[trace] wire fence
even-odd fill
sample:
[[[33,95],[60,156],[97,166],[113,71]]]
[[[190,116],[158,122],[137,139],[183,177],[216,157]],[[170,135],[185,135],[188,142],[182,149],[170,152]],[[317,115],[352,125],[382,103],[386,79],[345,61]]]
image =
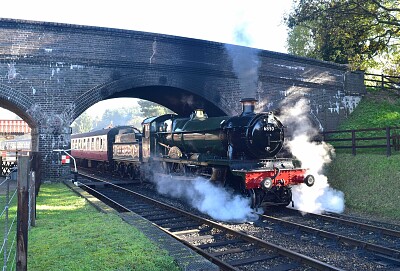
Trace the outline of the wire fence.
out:
[[[2,271],[15,270],[27,270],[27,256],[28,232],[31,226],[35,226],[36,216],[36,200],[37,190],[36,185],[41,182],[35,180],[41,175],[38,166],[39,157],[37,152],[30,156],[18,156],[17,163],[18,166],[12,168],[5,178],[0,177],[0,242],[2,242],[0,249]]]
[[[2,240],[2,244],[0,249],[0,253],[3,257],[2,271],[11,270],[15,270],[16,259],[17,217],[17,181],[16,177],[17,169],[15,166],[8,175],[4,179],[0,179],[0,240]]]

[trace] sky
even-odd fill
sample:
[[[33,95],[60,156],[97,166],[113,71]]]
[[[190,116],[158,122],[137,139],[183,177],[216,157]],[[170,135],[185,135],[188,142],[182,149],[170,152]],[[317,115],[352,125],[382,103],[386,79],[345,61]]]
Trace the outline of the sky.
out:
[[[19,1],[2,1],[0,11],[0,18],[7,18],[97,26],[158,33],[241,45],[278,52],[286,53],[285,43],[286,43],[287,30],[283,23],[283,18],[290,10],[293,0],[281,0],[277,1],[269,0],[204,0],[200,1],[180,0],[155,0],[151,1],[137,0],[90,1],[78,0],[61,1],[39,0],[23,0]],[[133,99],[119,99],[115,101],[110,100],[106,102],[98,103],[87,111],[92,115],[101,115],[105,108],[113,109],[121,106],[125,107],[131,105]],[[234,31],[239,28],[246,30],[248,44],[242,44],[235,39]],[[0,103],[0,119],[14,119],[15,115],[2,108]]]

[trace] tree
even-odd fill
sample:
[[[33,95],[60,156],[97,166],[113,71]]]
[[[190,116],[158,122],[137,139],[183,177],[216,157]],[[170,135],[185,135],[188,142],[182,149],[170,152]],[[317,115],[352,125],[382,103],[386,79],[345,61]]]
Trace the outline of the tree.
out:
[[[286,23],[289,28],[288,49],[289,53],[309,56],[328,61],[345,64],[350,64],[353,69],[378,68],[383,55],[387,61],[394,61],[399,58],[400,20],[399,0],[298,0],[293,10],[285,19]],[[312,46],[301,46],[311,44]]]
[[[319,55],[316,54],[315,45],[314,41],[311,38],[312,33],[310,33],[310,27],[306,27],[302,25],[298,25],[291,30],[288,36],[287,41],[287,49],[290,53],[302,56],[313,58],[319,58]]]
[[[87,112],[85,112],[75,120],[73,124],[71,125],[73,133],[79,133],[88,132],[92,130],[98,130],[103,129],[110,126],[112,127],[126,125],[131,125],[139,129],[143,120],[145,117],[156,116],[173,112],[164,107],[152,102],[141,100],[137,102],[139,103],[140,107],[130,107],[128,108],[124,107],[117,109],[112,110],[107,108],[100,119],[98,116],[93,117],[89,116]]]
[[[118,109],[114,110],[107,109],[103,114],[101,119],[97,124],[97,129],[102,129],[111,125],[112,126],[128,125],[131,121],[133,119],[140,116],[141,114],[140,110],[136,107],[128,108],[123,107]]]
[[[156,103],[151,102],[146,100],[139,100],[138,103],[140,107],[140,111],[141,111],[144,117],[158,116],[164,114],[172,113],[174,112]]]
[[[93,127],[93,120],[91,116],[86,112],[85,112],[77,118],[73,123],[71,126],[72,128],[72,133],[83,133],[91,131]]]

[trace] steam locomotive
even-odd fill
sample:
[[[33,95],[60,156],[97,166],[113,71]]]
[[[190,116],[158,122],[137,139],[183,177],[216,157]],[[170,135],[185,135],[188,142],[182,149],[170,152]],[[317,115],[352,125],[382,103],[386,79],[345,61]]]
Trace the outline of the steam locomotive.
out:
[[[145,119],[142,123],[142,132],[132,127],[124,126],[87,133],[72,135],[72,155],[77,161],[78,165],[94,167],[104,171],[115,171],[122,175],[126,175],[133,179],[138,178],[144,179],[152,177],[155,173],[160,174],[203,176],[207,177],[210,181],[219,183],[224,186],[229,187],[251,199],[251,206],[255,208],[266,205],[289,205],[292,201],[291,187],[304,183],[309,186],[313,185],[315,180],[312,175],[306,175],[307,170],[300,167],[298,162],[291,158],[276,158],[283,146],[284,140],[284,127],[277,117],[271,112],[265,113],[254,113],[256,99],[242,99],[242,112],[239,116],[210,117],[201,109],[195,110],[189,118],[182,118],[174,114],[167,114]]]

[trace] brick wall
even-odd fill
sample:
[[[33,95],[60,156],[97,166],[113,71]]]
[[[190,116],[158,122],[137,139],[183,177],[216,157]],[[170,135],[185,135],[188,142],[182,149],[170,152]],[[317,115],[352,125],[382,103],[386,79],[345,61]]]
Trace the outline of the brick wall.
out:
[[[210,116],[225,114],[232,115],[240,113],[239,99],[246,97],[255,97],[261,101],[258,110],[267,111],[276,109],[304,98],[310,104],[309,114],[315,124],[324,129],[333,129],[355,108],[365,90],[363,83],[363,74],[350,72],[346,66],[278,53],[199,40],[142,32],[61,24],[0,19],[0,105],[17,113],[32,127],[33,149],[41,152],[43,180],[58,180],[69,177],[69,169],[59,164],[59,154],[51,150],[70,147],[70,123],[91,105],[107,98],[124,97],[135,97],[151,100],[170,108],[179,114],[187,115],[196,107],[204,107]]]

